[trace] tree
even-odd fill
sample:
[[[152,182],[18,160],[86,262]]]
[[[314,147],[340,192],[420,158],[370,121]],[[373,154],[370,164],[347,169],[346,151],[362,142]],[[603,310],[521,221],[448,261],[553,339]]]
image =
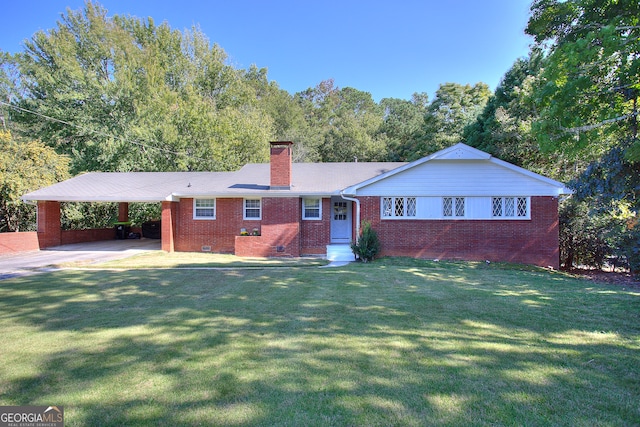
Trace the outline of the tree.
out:
[[[543,51],[547,52],[544,65],[530,97],[538,114],[532,125],[532,131],[542,148],[584,165],[570,185],[577,190],[568,208],[563,210],[561,229],[562,241],[571,243],[573,254],[594,253],[593,245],[604,250],[602,256],[617,256],[621,254],[628,260],[633,270],[640,270],[640,258],[638,247],[640,235],[635,219],[640,207],[637,178],[639,174],[640,146],[637,133],[637,101],[640,90],[640,4],[633,0],[604,1],[598,0],[536,0],[531,7],[532,13],[526,31],[533,36]],[[591,260],[596,267],[601,261]]]
[[[356,160],[369,161],[386,158],[386,145],[378,133],[382,120],[382,109],[372,98],[370,93],[347,87],[342,89],[335,87],[333,80],[327,80],[322,82],[315,87],[296,94],[295,98],[302,108],[305,119],[312,131],[317,145],[311,148],[317,155],[316,161],[352,161]]]
[[[378,132],[387,140],[388,161],[404,161],[412,156],[412,152],[408,151],[410,147],[415,146],[415,138],[420,129],[423,124],[428,105],[428,95],[425,93],[414,93],[411,100],[405,100],[393,98],[385,98],[381,100],[380,104],[384,111],[383,122]]]
[[[0,129],[5,130],[11,129],[13,125],[10,121],[10,103],[20,97],[20,73],[17,59],[15,56],[0,50]]]
[[[584,253],[594,252],[591,248],[594,244],[606,248],[603,255],[618,258],[623,258],[634,272],[640,272],[640,227],[638,223],[637,210],[640,203],[637,190],[640,186],[640,164],[630,161],[624,154],[628,147],[621,145],[612,148],[597,161],[590,164],[583,173],[568,184],[575,189],[572,205],[582,215],[577,215],[569,209],[565,211],[570,225],[575,223],[579,225],[571,227],[575,235],[582,236],[586,249],[575,244],[577,251]],[[604,247],[600,242],[606,243]]]
[[[536,0],[531,7],[532,14],[526,30],[549,54],[534,98],[540,115],[534,126],[539,142],[548,149],[569,151],[581,156],[595,159],[623,139],[632,139],[633,143],[628,146],[627,155],[632,159],[640,159],[640,150],[637,139],[637,101],[640,90],[640,4],[635,0],[604,1],[600,0]]]
[[[580,159],[571,158],[561,153],[551,156],[541,151],[535,135],[532,130],[532,125],[539,117],[536,107],[532,99],[532,94],[544,65],[545,58],[539,49],[533,49],[528,57],[518,59],[506,73],[482,112],[473,123],[464,129],[464,138],[466,143],[494,155],[498,158],[553,178],[564,181],[574,178],[575,170],[583,168],[586,163]]]
[[[152,19],[144,21],[132,17],[107,16],[106,10],[96,3],[87,2],[81,11],[68,10],[54,30],[37,32],[25,45],[25,51],[21,56],[21,69],[26,95],[18,104],[25,109],[15,117],[29,126],[29,132],[72,158],[72,173],[90,170],[115,171],[151,170],[229,170],[238,168],[248,161],[266,161],[268,154],[263,142],[272,135],[272,120],[257,105],[255,89],[243,78],[243,72],[228,65],[225,52],[216,45],[211,46],[207,38],[197,29],[181,33],[165,23],[156,26]],[[37,114],[23,113],[26,109]]]
[[[382,123],[382,110],[373,100],[370,93],[347,87],[337,91],[332,111],[329,131],[325,134],[323,144],[318,148],[321,156],[321,161],[333,162],[338,161],[372,161],[381,160],[386,157],[386,146],[383,140],[379,138],[378,130]]]
[[[13,137],[9,131],[0,130],[0,232],[31,230],[35,229],[35,207],[21,202],[21,196],[26,193],[37,189],[41,187],[50,185],[68,178],[68,159],[55,153],[55,151],[36,140],[23,140]]]
[[[473,86],[454,83],[446,83],[439,86],[433,101],[427,109],[423,125],[416,139],[416,145],[409,160],[414,160],[462,141],[465,127],[473,122],[482,111],[490,97],[491,93],[487,85],[483,83],[478,83]]]

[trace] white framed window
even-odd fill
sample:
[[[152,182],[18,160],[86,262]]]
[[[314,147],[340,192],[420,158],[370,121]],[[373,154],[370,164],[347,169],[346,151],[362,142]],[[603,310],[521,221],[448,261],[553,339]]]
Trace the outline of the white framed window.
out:
[[[412,218],[417,216],[417,204],[416,197],[384,197],[380,200],[382,204],[381,208],[382,218]]]
[[[244,199],[244,220],[261,220],[261,199]]]
[[[529,197],[492,197],[491,210],[493,218],[529,218]]]
[[[303,213],[303,219],[309,220],[320,219],[322,218],[322,206],[321,199],[317,198],[304,198],[302,207]]]
[[[194,199],[194,203],[193,216],[194,219],[216,219],[216,199]]]
[[[442,216],[447,218],[450,217],[464,217],[466,209],[465,208],[466,202],[464,197],[442,197]]]

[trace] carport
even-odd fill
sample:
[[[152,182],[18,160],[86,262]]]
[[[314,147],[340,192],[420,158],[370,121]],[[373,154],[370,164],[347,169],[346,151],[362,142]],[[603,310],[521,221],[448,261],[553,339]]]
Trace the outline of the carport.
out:
[[[73,178],[27,194],[22,197],[24,201],[37,203],[37,235],[39,247],[43,249],[74,243],[115,239],[115,230],[74,230],[74,234],[61,228],[61,202],[105,202],[118,203],[118,222],[129,222],[129,203],[160,203],[162,208],[161,224],[161,249],[167,252],[174,252],[175,228],[175,220],[177,201],[173,194],[176,188],[188,187],[195,173],[175,172],[144,172],[110,173],[93,172],[80,175]]]

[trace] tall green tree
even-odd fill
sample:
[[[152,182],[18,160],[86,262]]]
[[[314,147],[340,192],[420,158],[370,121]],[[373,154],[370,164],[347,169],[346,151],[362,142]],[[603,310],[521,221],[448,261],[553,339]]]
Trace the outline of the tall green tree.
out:
[[[314,161],[325,161],[329,162],[358,160],[369,161],[384,159],[386,155],[386,147],[385,140],[380,137],[379,130],[383,120],[383,110],[373,99],[370,93],[348,87],[342,89],[335,86],[333,80],[327,80],[320,83],[315,87],[296,94],[295,98],[303,110],[305,119],[312,131],[311,137],[316,141],[315,145],[308,147],[316,153]]]
[[[532,99],[532,94],[540,78],[540,74],[544,67],[545,58],[539,49],[533,49],[527,57],[518,59],[506,73],[482,112],[473,123],[464,129],[464,139],[470,145],[492,154],[504,160],[559,180],[565,181],[574,178],[576,168],[583,168],[586,162],[559,153],[552,157],[540,150],[536,136],[532,130],[532,125],[539,117],[536,106]]]
[[[454,83],[444,83],[438,88],[434,99],[429,106],[421,129],[416,139],[416,145],[412,155],[408,160],[414,160],[441,149],[462,141],[465,127],[471,124],[483,110],[491,95],[488,85],[484,83],[478,83],[473,86]]]
[[[272,120],[256,104],[255,90],[242,78],[243,72],[227,64],[226,53],[216,45],[211,46],[207,38],[197,29],[182,33],[169,27],[167,23],[156,25],[151,18],[145,21],[130,17],[108,16],[106,10],[96,3],[87,2],[81,11],[67,11],[55,29],[39,32],[26,42],[21,64],[24,86],[28,92],[19,105],[39,115],[24,113],[18,116],[34,135],[71,157],[73,173],[88,170],[118,171],[141,170],[226,170],[239,168],[245,161],[266,161],[267,151],[264,143],[272,133]]]
[[[561,210],[561,237],[562,251],[567,259],[581,258],[579,262],[589,262],[598,267],[607,256],[621,256],[628,261],[633,270],[640,271],[640,230],[636,219],[640,206],[637,177],[640,157],[640,145],[638,141],[637,104],[640,87],[640,3],[632,0],[537,0],[531,5],[532,14],[526,30],[547,54],[545,63],[531,97],[539,114],[531,128],[542,148],[583,164],[588,163],[570,184],[576,191],[571,202]],[[597,253],[600,259],[585,260],[586,255]]]
[[[21,196],[26,193],[68,178],[68,158],[59,155],[51,148],[36,140],[24,140],[20,138],[13,137],[10,131],[0,130],[0,232],[35,230],[35,206],[22,203]]]
[[[568,151],[595,159],[623,139],[632,139],[626,154],[633,159],[640,159],[640,148],[637,141],[637,102],[640,91],[640,3],[636,0],[536,0],[531,7],[532,13],[526,31],[549,53],[535,97],[540,116],[534,125],[538,139],[543,147]]]
[[[332,112],[331,128],[324,136],[324,141],[320,148],[321,160],[329,162],[336,161],[373,161],[386,159],[386,142],[380,138],[378,131],[382,123],[382,110],[379,105],[375,103],[370,93],[347,87],[337,91],[336,97],[337,101]]]
[[[388,161],[405,161],[413,156],[412,150],[415,146],[417,135],[420,130],[427,112],[428,102],[428,95],[425,93],[413,93],[411,100],[406,100],[394,98],[385,98],[381,100],[380,104],[383,109],[383,122],[378,131],[387,139]]]

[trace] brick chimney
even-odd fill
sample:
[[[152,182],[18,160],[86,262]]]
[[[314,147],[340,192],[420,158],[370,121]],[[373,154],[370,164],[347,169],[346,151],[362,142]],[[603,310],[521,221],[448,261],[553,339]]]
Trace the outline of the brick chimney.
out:
[[[282,142],[270,142],[270,189],[278,190],[289,189],[291,188],[292,171],[292,148],[293,142],[287,141]]]

